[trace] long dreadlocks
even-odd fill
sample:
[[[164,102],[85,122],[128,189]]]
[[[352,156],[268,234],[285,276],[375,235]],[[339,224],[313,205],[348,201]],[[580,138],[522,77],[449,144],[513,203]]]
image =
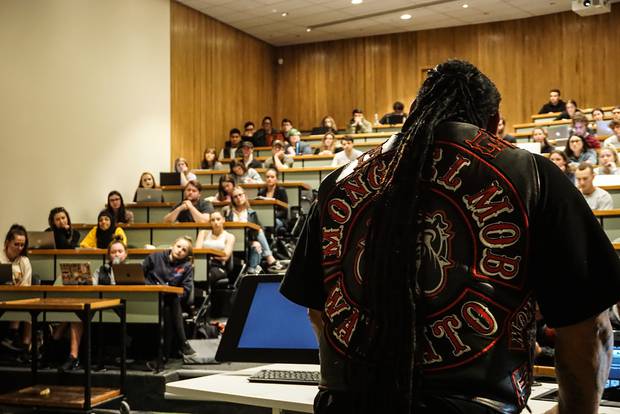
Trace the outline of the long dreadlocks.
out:
[[[418,308],[417,269],[414,261],[420,227],[418,216],[420,205],[420,182],[434,142],[434,130],[441,123],[447,121],[461,121],[485,128],[493,115],[497,114],[500,96],[494,84],[472,64],[458,60],[448,60],[430,71],[410,109],[410,113],[397,139],[395,156],[391,159],[385,178],[384,186],[377,197],[368,234],[365,257],[364,293],[370,314],[378,327],[375,350],[381,353],[374,356],[375,374],[362,381],[360,408],[357,412],[375,412],[412,413],[417,379],[415,370],[421,326],[417,326]]]

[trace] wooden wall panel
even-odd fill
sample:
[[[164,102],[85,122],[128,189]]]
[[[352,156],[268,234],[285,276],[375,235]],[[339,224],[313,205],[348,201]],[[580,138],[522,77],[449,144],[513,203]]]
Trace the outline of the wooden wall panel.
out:
[[[180,156],[187,158],[191,165],[197,167],[205,148],[213,146],[219,149],[228,137],[228,131],[235,126],[241,129],[245,121],[252,120],[258,123],[263,116],[272,112],[275,106],[275,90],[274,47],[179,3],[171,1],[171,161]]]
[[[468,26],[308,44],[277,48],[275,56],[284,58],[284,64],[276,67],[277,93],[275,112],[278,120],[285,116],[291,118],[296,126],[306,130],[316,126],[324,115],[332,114],[340,127],[348,120],[354,107],[362,108],[370,120],[376,111],[380,115],[391,110],[391,104],[397,99],[409,106],[422,81],[421,68],[434,65],[451,57],[465,58],[475,64],[496,83],[503,97],[501,110],[509,124],[529,122],[529,117],[547,100],[549,88],[561,88],[564,99],[573,98],[583,107],[598,105],[611,105],[620,103],[620,83],[618,77],[616,43],[620,36],[620,26],[614,23],[620,20],[620,6],[615,3],[612,13],[584,18],[570,12],[511,21]]]

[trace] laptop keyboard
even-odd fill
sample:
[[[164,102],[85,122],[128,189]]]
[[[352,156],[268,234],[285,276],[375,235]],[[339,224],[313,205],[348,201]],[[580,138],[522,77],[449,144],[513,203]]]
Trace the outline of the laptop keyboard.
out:
[[[320,371],[307,371],[285,370],[262,370],[247,378],[251,382],[279,383],[288,384],[318,385],[320,377]]]

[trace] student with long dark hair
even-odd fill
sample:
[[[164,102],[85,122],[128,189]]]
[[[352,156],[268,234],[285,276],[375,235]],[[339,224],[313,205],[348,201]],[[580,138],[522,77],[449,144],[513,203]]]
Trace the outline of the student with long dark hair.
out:
[[[6,235],[3,248],[0,252],[0,264],[10,264],[12,269],[12,284],[16,286],[31,286],[32,282],[32,267],[28,257],[28,237],[27,232],[24,226],[17,224],[13,224],[10,228]],[[4,346],[14,351],[27,351],[31,343],[31,329],[30,322],[24,322],[22,334],[19,333],[20,322],[16,321],[10,321],[7,336],[0,343]]]
[[[79,246],[80,233],[76,230],[72,228],[71,221],[68,211],[63,207],[56,207],[51,209],[48,218],[48,223],[49,227],[45,230],[54,232],[55,245],[56,249],[73,249]]]
[[[134,219],[134,214],[130,210],[126,209],[122,195],[118,191],[114,190],[108,194],[107,199],[106,210],[112,214],[117,224],[123,223],[127,224],[129,223],[133,223]]]
[[[115,236],[119,236],[126,245],[127,243],[127,238],[122,228],[117,226],[113,215],[108,210],[103,210],[98,214],[97,225],[90,230],[80,244],[80,247],[85,248],[93,248],[106,249]]]
[[[280,291],[291,300],[310,308],[310,318],[320,339],[321,385],[314,405],[314,413],[364,414],[369,413],[521,413],[530,394],[536,300],[549,326],[556,328],[556,371],[559,381],[559,412],[593,412],[599,403],[611,360],[613,337],[607,309],[620,299],[620,259],[578,190],[546,158],[519,150],[494,135],[498,123],[500,95],[493,83],[472,64],[451,59],[430,71],[415,100],[402,130],[381,146],[333,172],[321,182],[318,199],[311,209]],[[554,254],[562,254],[562,261],[548,259]],[[552,230],[570,227],[570,232]]]

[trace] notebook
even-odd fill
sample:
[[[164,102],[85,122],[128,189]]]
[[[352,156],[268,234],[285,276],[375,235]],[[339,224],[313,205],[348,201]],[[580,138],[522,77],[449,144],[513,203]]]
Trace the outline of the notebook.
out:
[[[515,144],[518,148],[523,149],[535,154],[540,154],[541,152],[541,143],[539,142],[518,142]]]
[[[12,273],[12,265],[10,264],[0,264],[0,285],[5,284],[13,284]]]
[[[158,188],[138,188],[136,192],[136,202],[161,202],[163,199],[163,191]]]
[[[54,235],[53,231],[27,231],[29,246],[30,249],[55,249],[55,242]]]
[[[180,173],[176,172],[160,172],[160,184],[163,186],[180,185],[181,182],[180,177]]]
[[[397,114],[393,114],[386,117],[386,122],[383,124],[396,125],[403,124],[404,120],[405,120],[406,116],[401,114],[402,115]]]
[[[59,264],[61,272],[62,281],[63,285],[93,285],[93,279],[90,264],[90,262],[86,262],[82,263],[61,263]]]
[[[112,265],[115,283],[118,285],[144,285],[145,283],[144,273],[141,264],[137,263],[123,263]]]
[[[309,321],[306,308],[291,302],[279,293],[279,288],[283,275],[249,275],[243,277],[239,286],[237,296],[216,354],[216,360],[222,362],[232,361],[245,362],[274,362],[304,364],[318,364],[318,343]]]

